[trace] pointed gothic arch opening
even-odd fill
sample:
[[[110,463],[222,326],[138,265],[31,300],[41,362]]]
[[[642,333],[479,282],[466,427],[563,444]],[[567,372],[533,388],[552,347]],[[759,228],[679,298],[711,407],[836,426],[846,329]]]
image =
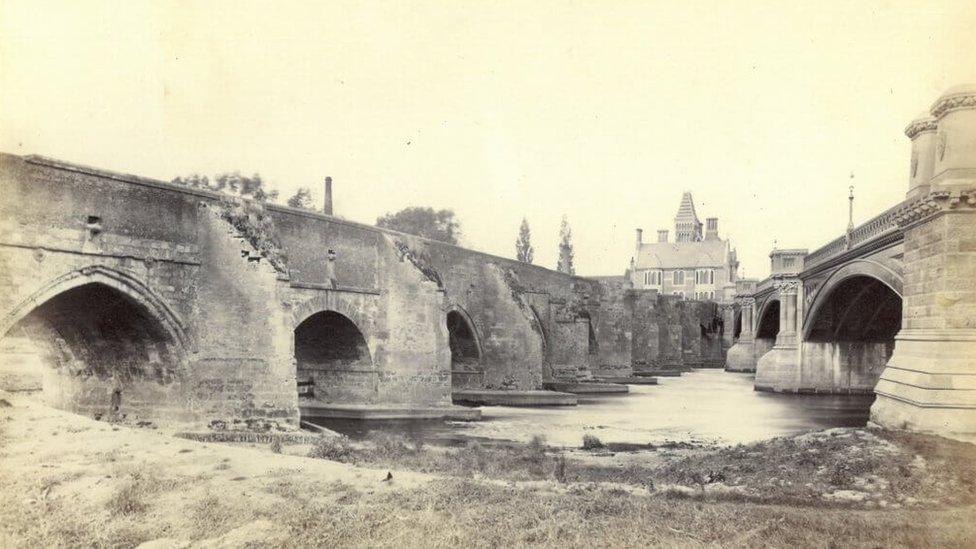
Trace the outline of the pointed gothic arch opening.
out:
[[[150,417],[169,404],[170,386],[178,381],[178,374],[183,355],[182,341],[176,334],[176,328],[154,308],[154,296],[142,296],[139,288],[126,285],[124,277],[112,277],[100,271],[74,273],[48,286],[28,302],[36,306],[23,305],[15,311],[15,316],[0,342],[0,384],[10,389],[41,393],[45,401],[57,408],[95,416]]]
[[[446,317],[451,355],[452,387],[457,388],[480,387],[483,380],[483,369],[481,363],[481,348],[473,325],[468,317],[459,308],[448,311]]]

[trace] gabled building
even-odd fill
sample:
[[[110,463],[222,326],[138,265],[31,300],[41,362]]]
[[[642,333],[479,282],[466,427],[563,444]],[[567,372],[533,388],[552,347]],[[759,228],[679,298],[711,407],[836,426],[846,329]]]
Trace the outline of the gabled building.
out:
[[[738,264],[735,251],[726,240],[718,236],[718,218],[707,218],[704,227],[697,215],[691,193],[684,192],[674,221],[675,237],[671,242],[668,229],[657,230],[657,241],[644,243],[642,229],[637,229],[635,254],[631,261],[629,276],[635,289],[655,289],[666,295],[677,295],[687,299],[709,300],[719,302],[731,302],[735,294]]]

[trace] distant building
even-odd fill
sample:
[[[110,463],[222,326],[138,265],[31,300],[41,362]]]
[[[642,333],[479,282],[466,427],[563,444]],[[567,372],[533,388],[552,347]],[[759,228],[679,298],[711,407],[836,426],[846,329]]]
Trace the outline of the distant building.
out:
[[[720,302],[731,302],[734,296],[738,265],[735,250],[730,248],[729,242],[718,236],[718,218],[707,218],[703,235],[703,225],[697,216],[691,192],[684,192],[675,220],[675,240],[670,242],[668,229],[658,230],[656,242],[643,243],[642,229],[637,229],[635,255],[631,262],[629,276],[634,288],[645,289],[656,289],[666,295],[678,295],[687,299],[710,300]]]

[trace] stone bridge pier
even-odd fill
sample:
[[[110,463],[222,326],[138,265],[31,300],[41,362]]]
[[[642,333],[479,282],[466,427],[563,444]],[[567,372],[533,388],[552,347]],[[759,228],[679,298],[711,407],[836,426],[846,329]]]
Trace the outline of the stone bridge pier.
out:
[[[747,325],[729,355],[728,370],[748,371],[755,363],[757,390],[809,393],[874,392],[877,396],[870,419],[881,426],[931,432],[964,439],[976,437],[976,85],[952,88],[935,102],[928,113],[909,124],[905,134],[913,141],[907,199],[811,253],[800,250],[773,250],[771,277],[737,296]],[[775,334],[775,344],[767,352],[762,342]]]

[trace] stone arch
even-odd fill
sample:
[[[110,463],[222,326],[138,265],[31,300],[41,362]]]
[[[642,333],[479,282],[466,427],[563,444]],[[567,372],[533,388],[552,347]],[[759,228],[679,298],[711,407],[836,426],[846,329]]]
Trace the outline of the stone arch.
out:
[[[453,305],[446,310],[445,321],[448,331],[449,345],[451,357],[451,382],[453,388],[480,387],[484,382],[483,349],[480,336],[470,316],[463,308],[457,305]]]
[[[817,304],[805,321],[803,329],[803,341],[888,341],[892,343],[901,326],[902,296],[886,282],[872,276],[861,274],[852,274],[838,279],[817,296]]]
[[[455,304],[448,308],[445,316],[447,323],[449,335],[451,339],[452,362],[454,362],[455,347],[454,340],[455,335],[462,336],[470,340],[470,346],[466,349],[458,349],[466,353],[470,351],[479,362],[483,355],[483,349],[480,335],[477,330],[475,324],[466,310]],[[464,334],[457,333],[451,328],[463,329]]]
[[[301,315],[302,320],[295,326],[293,334],[296,375],[299,397],[306,397],[325,403],[339,403],[370,402],[377,392],[376,370],[366,336],[359,326],[348,315],[329,309]]]
[[[900,298],[903,296],[903,277],[898,273],[880,263],[864,259],[859,259],[846,264],[835,271],[820,285],[814,294],[809,297],[813,300],[804,313],[803,324],[803,335],[805,339],[810,335],[816,320],[825,304],[829,302],[834,291],[850,279],[857,277],[864,277],[873,279],[885,285]]]
[[[146,284],[131,274],[100,265],[91,265],[64,274],[48,282],[5,315],[0,323],[0,338],[6,335],[11,328],[40,306],[54,298],[70,290],[90,284],[99,284],[113,289],[125,295],[147,311],[150,316],[159,322],[161,326],[175,342],[180,353],[185,353],[187,340],[184,323],[176,312]]]
[[[327,295],[319,295],[301,302],[292,308],[292,330],[297,329],[301,324],[314,315],[323,312],[332,312],[337,313],[349,319],[363,336],[367,344],[371,356],[375,356],[375,342],[369,329],[372,325],[370,319],[361,306],[351,303],[347,300],[340,299],[328,292]]]
[[[772,295],[764,301],[757,311],[755,322],[755,338],[775,338],[779,330],[779,313],[780,301],[778,295]]]
[[[12,390],[38,390],[51,406],[79,413],[120,417],[153,417],[171,405],[172,387],[182,382],[180,368],[184,361],[186,338],[181,320],[150,288],[130,274],[101,266],[92,266],[69,272],[45,284],[3,317],[1,358],[6,370],[3,381]]]

